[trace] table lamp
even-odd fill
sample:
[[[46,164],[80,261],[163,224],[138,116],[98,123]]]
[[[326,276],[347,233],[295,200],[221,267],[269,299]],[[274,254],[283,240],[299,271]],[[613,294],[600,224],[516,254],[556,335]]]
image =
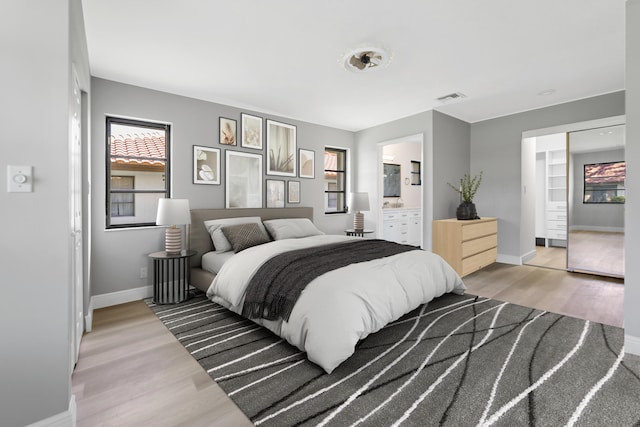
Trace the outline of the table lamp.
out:
[[[364,192],[355,192],[350,194],[350,203],[349,203],[351,211],[354,212],[355,210],[354,219],[354,230],[358,231],[362,231],[364,228],[364,215],[361,211],[370,211],[368,193]]]
[[[176,225],[190,224],[190,211],[188,199],[159,199],[156,224],[169,226],[165,232],[165,251],[171,254],[180,253],[182,249],[182,230]]]

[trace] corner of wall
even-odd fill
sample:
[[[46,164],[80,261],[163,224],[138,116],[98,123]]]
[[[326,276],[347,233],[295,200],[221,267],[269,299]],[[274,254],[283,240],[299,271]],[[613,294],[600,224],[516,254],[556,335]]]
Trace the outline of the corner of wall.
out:
[[[631,335],[625,334],[625,338],[624,343],[625,353],[640,356],[640,337],[636,337]]]
[[[67,410],[63,412],[47,418],[28,425],[27,427],[76,427],[77,411],[76,403],[75,399],[75,395],[71,395],[69,406]]]

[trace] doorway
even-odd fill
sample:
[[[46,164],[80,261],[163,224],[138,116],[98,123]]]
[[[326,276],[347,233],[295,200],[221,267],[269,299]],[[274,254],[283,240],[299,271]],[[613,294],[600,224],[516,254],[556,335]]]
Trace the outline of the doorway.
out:
[[[601,188],[614,203],[587,206],[584,199],[585,195],[593,190],[584,186],[584,169],[590,158],[594,164],[617,163],[623,158],[624,146],[624,115],[524,132],[522,142],[522,180],[523,190],[521,204],[521,262],[526,265],[617,277],[623,276],[618,269],[613,273],[609,270],[611,266],[624,266],[624,234],[623,213],[613,216],[613,209],[623,210],[624,184],[619,180],[612,186],[610,173],[605,179],[609,188]],[[623,136],[617,138],[618,142],[605,144],[585,141],[597,136],[601,139],[608,135],[610,141],[617,133]],[[584,263],[590,259],[598,261],[586,269]],[[614,151],[603,158],[602,152]],[[588,216],[584,216],[585,208],[589,208]],[[601,221],[605,218],[611,221],[606,224]],[[593,220],[586,220],[590,216],[594,216]],[[597,236],[608,239],[597,240]],[[615,247],[609,251],[608,245]],[[591,244],[586,246],[585,240]]]
[[[626,164],[625,159],[625,125],[617,125],[568,133],[568,202],[567,267],[568,271],[596,274],[620,278],[624,278],[624,220]]]
[[[540,267],[566,270],[567,266],[566,260],[567,232],[567,133],[555,133],[537,137],[532,139],[535,149],[535,255],[524,264]]]
[[[423,161],[423,134],[419,134],[380,143],[378,147],[378,196],[377,205],[379,222],[378,227],[378,238],[416,246],[424,248],[424,229],[425,217],[423,213],[423,185],[425,172]]]

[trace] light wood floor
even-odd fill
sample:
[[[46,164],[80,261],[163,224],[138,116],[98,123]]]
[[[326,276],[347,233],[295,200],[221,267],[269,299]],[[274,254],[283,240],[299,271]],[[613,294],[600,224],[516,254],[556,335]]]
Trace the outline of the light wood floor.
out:
[[[525,264],[556,269],[566,270],[568,265],[570,270],[581,272],[599,273],[615,277],[624,277],[624,233],[585,231],[570,231],[567,249],[559,247],[536,247],[536,256]]]
[[[159,427],[166,426],[251,426],[250,422],[141,300],[94,311],[93,331],[84,335],[81,343],[79,360],[72,377],[73,394],[77,397],[77,426]],[[623,288],[622,281],[535,267],[495,264],[464,278],[469,293],[591,320],[621,327],[623,316]]]
[[[573,231],[569,233],[568,250],[568,267],[577,271],[594,271],[621,277],[624,277],[624,233],[583,231]]]
[[[609,278],[546,268],[530,266],[519,266],[495,263],[464,278],[468,293],[530,307],[615,326],[622,327],[623,323],[624,287],[622,279]]]
[[[94,311],[93,331],[84,335],[81,343],[79,360],[72,376],[72,392],[77,399],[77,427],[116,426],[156,427],[171,426],[251,426],[252,424],[157,318],[142,300]]]
[[[525,264],[528,265],[549,268],[562,270],[566,270],[567,261],[566,260],[566,248],[560,247],[552,247],[536,246],[536,256]]]

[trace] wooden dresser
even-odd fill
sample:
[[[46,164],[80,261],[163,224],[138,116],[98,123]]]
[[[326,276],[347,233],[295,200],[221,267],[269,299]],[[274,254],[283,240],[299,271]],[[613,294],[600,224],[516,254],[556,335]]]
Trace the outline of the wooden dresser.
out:
[[[477,220],[461,220],[453,219],[437,220],[433,222],[433,252],[439,255],[452,266],[457,273],[462,277],[480,269],[495,262],[497,257],[497,218],[482,218]]]

